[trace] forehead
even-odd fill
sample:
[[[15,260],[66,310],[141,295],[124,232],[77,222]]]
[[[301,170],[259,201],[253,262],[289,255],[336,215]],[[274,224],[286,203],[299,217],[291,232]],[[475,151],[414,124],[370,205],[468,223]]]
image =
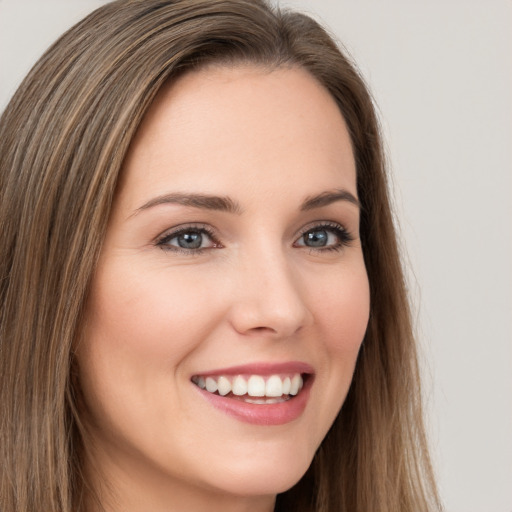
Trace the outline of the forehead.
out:
[[[209,193],[224,194],[241,180],[255,191],[268,192],[301,178],[305,187],[331,188],[337,185],[347,187],[347,182],[355,193],[355,167],[351,144],[344,120],[334,100],[326,89],[304,70],[297,68],[279,68],[270,70],[255,66],[213,67],[187,73],[161,90],[146,115],[133,141],[124,166],[121,189],[134,202],[137,195],[161,193],[162,186],[174,189],[187,190],[201,185]]]

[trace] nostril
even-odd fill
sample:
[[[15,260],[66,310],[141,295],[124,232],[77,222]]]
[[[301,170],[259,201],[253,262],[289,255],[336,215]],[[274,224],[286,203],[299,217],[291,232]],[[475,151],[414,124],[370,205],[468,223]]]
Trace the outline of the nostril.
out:
[[[261,332],[269,331],[271,332],[275,332],[275,330],[269,327],[266,327],[262,326],[260,327],[256,327],[251,329],[252,331]]]

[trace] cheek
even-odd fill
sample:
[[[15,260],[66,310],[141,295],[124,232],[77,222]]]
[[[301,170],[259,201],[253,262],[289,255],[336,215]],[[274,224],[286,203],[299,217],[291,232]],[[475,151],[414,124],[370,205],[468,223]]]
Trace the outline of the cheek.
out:
[[[319,334],[322,340],[323,351],[318,376],[324,390],[323,402],[325,407],[318,417],[325,417],[325,425],[331,425],[342,406],[351,383],[358,355],[366,330],[369,318],[370,304],[369,283],[364,265],[359,265],[338,279],[331,279],[323,288],[323,293],[319,293],[315,298],[317,324],[320,329]]]
[[[99,270],[94,281],[86,312],[86,324],[77,354],[81,385],[88,408],[96,422],[116,423],[116,418],[123,417],[126,423],[137,423],[136,411],[144,411],[150,415],[149,407],[161,411],[165,410],[157,400],[166,400],[168,404],[178,405],[179,395],[169,396],[172,386],[181,386],[181,380],[175,378],[180,371],[180,363],[206,339],[218,314],[214,311],[212,298],[206,293],[197,294],[197,290],[201,283],[195,282],[190,276],[177,273],[167,279],[164,271],[144,272],[133,272],[119,263],[114,266]],[[133,418],[125,416],[133,413]]]
[[[104,273],[107,279],[100,274],[95,282],[102,283],[94,288],[88,310],[89,323],[88,344],[97,346],[97,350],[118,352],[143,357],[142,361],[153,358],[163,364],[179,361],[205,337],[216,317],[214,303],[198,278],[196,283],[190,274],[171,273],[160,270],[152,272],[136,273],[119,267]],[[197,289],[202,289],[202,293],[197,293]]]
[[[338,279],[331,279],[315,297],[316,316],[324,336],[324,342],[329,353],[341,357],[347,357],[349,362],[353,361],[353,365],[367,328],[370,308],[369,285],[365,268],[362,266]]]

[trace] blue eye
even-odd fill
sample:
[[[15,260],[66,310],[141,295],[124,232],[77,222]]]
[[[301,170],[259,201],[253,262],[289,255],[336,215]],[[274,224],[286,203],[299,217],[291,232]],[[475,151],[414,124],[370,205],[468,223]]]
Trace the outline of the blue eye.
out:
[[[347,230],[340,225],[336,224],[318,225],[306,231],[302,234],[295,244],[297,246],[310,248],[314,250],[339,250],[344,246],[348,245],[353,239]]]
[[[188,249],[197,249],[201,247],[203,243],[203,233],[190,231],[181,234],[175,237],[171,240],[175,239],[177,243],[181,248]]]
[[[330,233],[324,229],[320,230],[310,231],[303,235],[304,245],[311,247],[323,247],[329,244],[329,237]]]
[[[209,248],[219,247],[219,244],[214,240],[213,235],[206,228],[190,227],[186,227],[164,235],[156,244],[165,250],[170,250],[179,251],[187,253],[199,253],[201,250]]]

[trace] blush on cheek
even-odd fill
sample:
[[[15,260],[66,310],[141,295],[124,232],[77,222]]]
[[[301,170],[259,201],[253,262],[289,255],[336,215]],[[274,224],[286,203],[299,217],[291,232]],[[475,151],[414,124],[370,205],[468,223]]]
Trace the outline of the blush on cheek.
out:
[[[176,272],[161,270],[140,276],[121,261],[117,265],[105,266],[96,277],[87,311],[89,329],[97,339],[102,338],[102,343],[123,351],[140,352],[147,358],[153,354],[159,360],[172,356],[172,360],[178,360],[181,352],[185,353],[190,350],[190,343],[193,331],[197,331],[200,325],[206,334],[208,330],[208,322],[199,322],[198,317],[205,317],[208,311],[213,323],[214,313],[211,300],[204,294],[198,292],[198,287],[189,281],[182,283],[176,276]]]
[[[321,293],[317,299],[319,305],[318,309],[324,319],[320,324],[328,326],[329,333],[334,333],[332,349],[337,350],[358,349],[364,337],[368,323],[370,310],[369,286],[365,271],[357,279],[347,280],[340,286],[332,286]]]

